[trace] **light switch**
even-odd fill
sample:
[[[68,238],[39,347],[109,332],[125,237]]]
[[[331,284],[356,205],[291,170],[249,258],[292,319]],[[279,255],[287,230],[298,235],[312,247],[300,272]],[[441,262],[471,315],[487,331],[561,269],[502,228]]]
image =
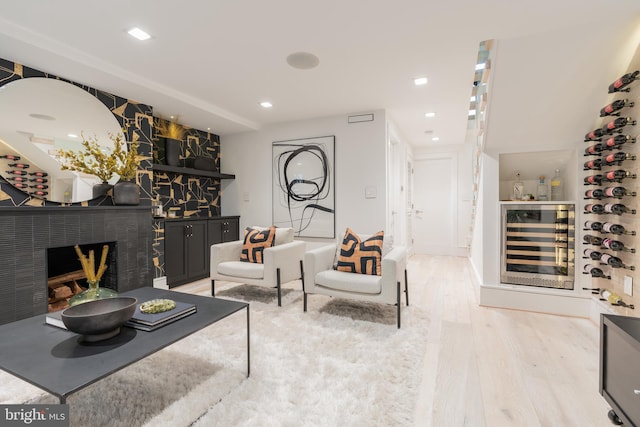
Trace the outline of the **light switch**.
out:
[[[369,199],[378,197],[377,196],[377,188],[374,186],[366,186],[365,189],[365,198]]]
[[[249,191],[245,191],[244,193],[243,191],[243,201],[248,202],[250,201],[250,193]]]
[[[624,293],[627,295],[632,296],[633,294],[632,277],[630,276],[625,276],[624,279]]]

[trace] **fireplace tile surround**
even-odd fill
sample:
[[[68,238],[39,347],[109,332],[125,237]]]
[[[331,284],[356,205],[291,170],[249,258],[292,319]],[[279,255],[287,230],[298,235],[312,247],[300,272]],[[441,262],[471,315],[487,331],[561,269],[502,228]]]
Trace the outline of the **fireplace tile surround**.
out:
[[[152,215],[148,206],[100,207],[83,208],[77,207],[0,208],[0,305],[0,325],[47,312],[48,295],[46,258],[47,248],[110,241],[117,241],[117,277],[118,291],[122,292],[145,286],[152,286],[152,242],[153,238]]]

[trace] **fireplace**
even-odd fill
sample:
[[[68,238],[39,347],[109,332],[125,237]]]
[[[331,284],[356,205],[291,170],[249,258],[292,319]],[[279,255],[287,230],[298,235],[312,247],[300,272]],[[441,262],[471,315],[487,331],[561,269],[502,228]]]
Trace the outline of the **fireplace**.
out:
[[[46,254],[47,262],[48,312],[61,310],[68,307],[68,300],[74,295],[88,288],[87,279],[74,246],[68,246],[47,248]],[[105,264],[107,268],[100,281],[100,286],[117,291],[117,241],[78,245],[79,249],[87,256],[93,251],[95,262],[95,269],[97,270],[105,247],[107,248]]]
[[[6,323],[48,312],[48,248],[73,247],[76,243],[82,246],[104,242],[115,242],[113,257],[117,266],[110,273],[115,276],[116,290],[121,292],[152,285],[152,244],[153,234],[151,210],[149,206],[82,207],[68,206],[64,207],[22,207],[18,208],[0,207],[0,228],[3,234],[0,244],[0,257],[2,264],[0,271],[0,303],[3,308],[0,312],[0,324]]]

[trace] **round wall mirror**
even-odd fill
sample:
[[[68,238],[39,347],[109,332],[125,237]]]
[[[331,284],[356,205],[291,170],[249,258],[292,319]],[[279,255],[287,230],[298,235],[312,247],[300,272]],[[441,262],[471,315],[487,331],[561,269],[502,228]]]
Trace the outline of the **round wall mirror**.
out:
[[[86,138],[95,138],[105,152],[113,152],[113,144],[109,134],[124,136],[116,118],[104,104],[85,90],[64,81],[46,78],[25,78],[8,83],[0,88],[0,175],[17,188],[36,197],[62,203],[76,203],[92,199],[92,187],[101,182],[96,176],[61,169],[61,162],[58,158],[58,150],[82,151],[82,134]],[[116,183],[120,177],[114,176],[109,183]]]

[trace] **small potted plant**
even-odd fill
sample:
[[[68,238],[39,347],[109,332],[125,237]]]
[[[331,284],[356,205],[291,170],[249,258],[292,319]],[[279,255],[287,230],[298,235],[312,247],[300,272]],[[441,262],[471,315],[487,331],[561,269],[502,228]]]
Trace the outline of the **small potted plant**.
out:
[[[114,143],[114,151],[112,155],[116,160],[115,172],[120,176],[120,181],[114,185],[113,196],[114,204],[119,205],[139,205],[140,191],[138,184],[134,181],[140,162],[138,155],[139,142],[135,141],[130,143],[128,150],[125,147],[125,143],[119,135],[111,138]]]
[[[178,166],[182,149],[181,148],[184,137],[186,133],[186,129],[177,122],[177,118],[171,120],[171,121],[159,118],[155,121],[157,134],[165,139],[165,160],[167,165],[174,166]]]

